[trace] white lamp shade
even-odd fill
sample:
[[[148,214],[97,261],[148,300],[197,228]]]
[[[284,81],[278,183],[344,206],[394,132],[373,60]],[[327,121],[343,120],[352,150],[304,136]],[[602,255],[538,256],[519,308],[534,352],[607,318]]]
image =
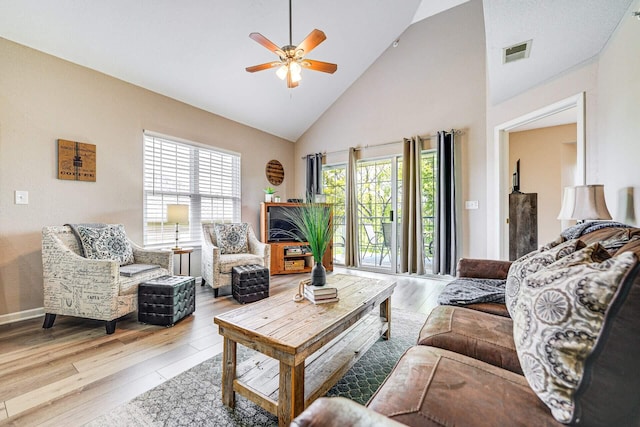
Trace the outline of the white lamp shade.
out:
[[[562,203],[561,210],[558,215],[557,220],[570,220],[575,219],[572,215],[574,210],[575,198],[575,187],[565,187],[564,190]]]
[[[587,185],[583,186],[575,186],[575,204],[572,218],[580,220],[609,220],[612,218],[607,208],[604,195],[604,185]]]
[[[286,65],[281,65],[276,72],[276,75],[282,80],[284,80],[286,78],[288,71],[288,69]]]
[[[185,224],[189,223],[189,205],[183,205],[171,204],[167,206],[167,222],[171,223],[180,224]]]

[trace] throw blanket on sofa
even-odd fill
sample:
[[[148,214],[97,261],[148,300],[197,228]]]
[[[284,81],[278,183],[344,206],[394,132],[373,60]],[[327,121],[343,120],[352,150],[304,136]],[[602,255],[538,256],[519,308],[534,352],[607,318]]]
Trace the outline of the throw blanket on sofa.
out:
[[[452,305],[459,306],[477,303],[505,303],[505,288],[506,280],[494,279],[466,278],[458,278],[447,284],[438,298],[439,305]]]
[[[591,232],[606,228],[614,227],[617,228],[633,228],[633,226],[613,221],[592,221],[590,222],[585,222],[568,228],[561,232],[561,236],[568,240],[576,239],[582,236]]]

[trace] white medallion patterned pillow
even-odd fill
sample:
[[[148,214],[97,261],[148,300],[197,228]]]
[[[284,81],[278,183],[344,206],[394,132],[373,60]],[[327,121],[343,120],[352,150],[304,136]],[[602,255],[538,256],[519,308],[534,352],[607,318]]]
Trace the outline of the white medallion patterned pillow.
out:
[[[248,223],[238,223],[236,224],[215,224],[216,241],[219,248],[220,248],[221,254],[231,254],[244,253],[248,252],[248,238],[247,240],[248,227]]]
[[[517,305],[514,309],[513,320],[514,339],[517,352],[524,374],[533,390],[550,409],[555,419],[562,423],[574,422],[575,392],[583,378],[585,363],[602,331],[603,320],[610,303],[626,273],[637,263],[633,253],[627,252],[601,262],[590,262],[599,259],[604,249],[591,244],[590,246],[539,271],[528,276],[522,283]]]
[[[133,249],[129,241],[126,236],[123,224],[110,224],[100,227],[93,227],[78,225],[76,227],[84,252],[86,258],[93,259],[118,261],[120,265],[126,265],[134,263]]]
[[[546,245],[514,261],[510,266],[505,287],[505,303],[511,317],[513,317],[513,309],[517,303],[519,291],[523,281],[528,275],[532,274],[575,251],[585,247],[584,243],[577,239],[561,242],[557,240]]]

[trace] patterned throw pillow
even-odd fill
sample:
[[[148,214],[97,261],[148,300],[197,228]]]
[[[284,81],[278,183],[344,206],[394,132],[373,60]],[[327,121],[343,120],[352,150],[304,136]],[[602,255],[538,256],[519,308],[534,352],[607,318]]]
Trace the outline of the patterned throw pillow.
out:
[[[572,422],[574,417],[575,393],[584,375],[585,363],[601,333],[604,316],[621,281],[637,261],[633,253],[625,253],[598,263],[602,249],[592,245],[539,271],[528,276],[522,284],[517,305],[514,311],[514,339],[517,352],[523,371],[532,389],[550,409],[555,419],[562,423]]]
[[[214,228],[216,236],[217,246],[220,248],[221,254],[231,254],[244,253],[248,252],[248,241],[247,237],[248,227],[248,223],[241,223],[237,224],[215,224]]]
[[[611,258],[611,256],[605,247],[600,242],[596,242],[561,258],[548,266],[547,269],[555,269],[588,263],[600,263]]]
[[[512,263],[508,273],[505,289],[505,303],[511,317],[513,317],[513,310],[517,303],[519,291],[523,280],[530,274],[532,274],[573,252],[584,247],[584,243],[576,238],[562,243],[555,241],[550,244],[544,246],[537,250],[525,255]]]
[[[117,261],[121,265],[126,265],[134,263],[133,249],[125,233],[124,226],[120,224],[106,225],[103,227],[92,227],[77,225],[76,228],[83,247],[85,257],[90,259],[109,260]]]

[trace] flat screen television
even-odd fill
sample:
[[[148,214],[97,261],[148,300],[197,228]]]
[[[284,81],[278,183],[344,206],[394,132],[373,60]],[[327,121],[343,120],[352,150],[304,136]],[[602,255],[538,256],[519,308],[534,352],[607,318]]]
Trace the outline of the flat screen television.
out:
[[[305,239],[301,232],[290,222],[286,213],[284,212],[299,209],[298,207],[292,206],[270,206],[268,209],[268,242],[292,241],[296,241],[292,234],[299,237],[301,241],[304,241]]]

